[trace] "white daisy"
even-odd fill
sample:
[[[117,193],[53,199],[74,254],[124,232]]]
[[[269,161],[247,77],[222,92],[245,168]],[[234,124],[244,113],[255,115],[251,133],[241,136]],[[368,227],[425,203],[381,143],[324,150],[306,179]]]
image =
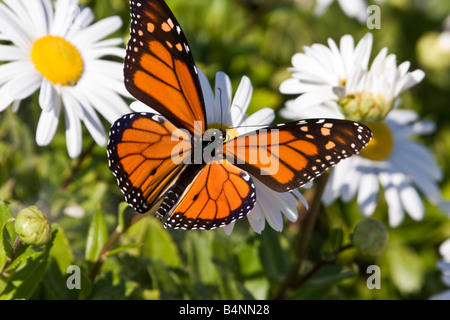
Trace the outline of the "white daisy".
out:
[[[367,125],[373,130],[373,139],[365,149],[358,155],[343,161],[333,169],[323,196],[323,201],[327,206],[340,197],[344,202],[348,202],[356,197],[360,211],[366,216],[372,215],[377,205],[381,184],[388,207],[389,223],[392,227],[397,227],[404,219],[406,213],[415,220],[421,220],[424,215],[424,205],[420,194],[422,194],[432,203],[448,210],[448,203],[443,201],[438,183],[442,178],[442,172],[429,151],[421,144],[412,139],[418,136],[428,134],[434,130],[434,124],[430,122],[424,122],[418,121],[418,116],[414,111],[406,110],[393,110],[387,116],[384,121]]]
[[[372,62],[370,69],[368,65],[373,41],[371,33],[367,33],[355,47],[353,38],[349,35],[341,37],[339,49],[333,40],[328,40],[329,47],[319,44],[315,44],[310,47],[304,47],[305,53],[296,53],[292,59],[292,78],[283,82],[280,87],[280,91],[285,94],[301,94],[297,99],[288,101],[281,113],[284,118],[292,119],[316,117],[320,113],[322,117],[338,118],[345,118],[365,122],[375,122],[381,120],[393,106],[398,96],[404,91],[419,83],[424,77],[424,72],[420,70],[408,72],[411,63],[405,62],[397,66],[395,54],[387,55],[387,48],[382,49]]]
[[[363,0],[351,0],[353,1],[345,0],[337,0],[340,6],[343,11],[348,17],[357,19],[361,23],[365,22],[367,18],[367,1]],[[314,9],[314,14],[317,16],[322,16],[333,2],[335,0],[316,0],[316,5]]]
[[[91,25],[94,19],[92,10],[78,7],[78,0],[57,0],[53,6],[51,0],[4,0],[4,4],[0,2],[0,38],[8,43],[0,45],[0,61],[8,62],[0,66],[0,112],[12,104],[16,110],[20,101],[39,91],[39,102],[42,112],[37,126],[36,141],[39,146],[48,145],[54,137],[63,106],[66,126],[66,136],[68,153],[73,158],[81,153],[82,139],[81,120],[85,124],[96,143],[103,146],[106,142],[106,134],[96,110],[111,123],[123,114],[129,112],[129,108],[121,96],[130,97],[123,84],[122,63],[100,59],[105,56],[114,56],[123,59],[126,50],[116,47],[123,42],[118,38],[102,40],[120,28],[122,21],[117,16],[104,19]]]
[[[246,113],[248,107],[252,96],[253,88],[251,83],[248,77],[244,76],[241,81],[235,94],[234,98],[232,98],[232,89],[229,77],[224,72],[217,72],[215,82],[215,90],[214,93],[204,73],[198,67],[199,75],[205,102],[205,106],[208,124],[208,128],[212,128],[224,130],[228,128],[227,133],[236,136],[255,130],[262,128],[271,124],[275,117],[274,111],[269,108],[262,109],[249,116]],[[285,193],[279,193],[272,190],[259,181],[258,179],[253,177],[256,189],[256,202],[254,207],[247,216],[250,224],[255,232],[261,233],[265,226],[266,219],[271,227],[277,231],[281,231],[283,227],[283,214],[290,221],[296,221],[298,217],[297,207],[300,200],[305,206],[308,206],[307,202],[298,190]],[[133,111],[138,112],[155,112],[147,106],[139,102],[135,102],[130,106]],[[235,221],[224,228],[225,232],[229,234],[233,231]]]
[[[444,284],[449,287],[449,289],[437,294],[436,294],[429,298],[432,300],[450,300],[450,239],[449,239],[440,244],[439,251],[443,259],[437,263],[437,267],[442,273],[441,279]]]

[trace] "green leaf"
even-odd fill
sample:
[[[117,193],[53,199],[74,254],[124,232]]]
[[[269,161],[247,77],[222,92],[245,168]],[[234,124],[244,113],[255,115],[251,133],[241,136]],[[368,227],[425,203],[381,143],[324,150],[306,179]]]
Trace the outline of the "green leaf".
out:
[[[88,263],[95,263],[99,257],[102,250],[108,238],[108,231],[105,219],[101,210],[99,208],[95,213],[93,217],[88,230],[88,234],[86,243],[85,254],[85,258]]]
[[[260,251],[261,261],[264,267],[267,276],[272,279],[277,280],[281,279],[286,273],[288,268],[288,259],[283,250],[281,246],[280,239],[280,233],[278,233],[271,228],[265,228],[261,235],[261,241]]]
[[[122,232],[125,230],[125,226],[126,222],[125,215],[126,209],[130,207],[129,206],[127,202],[124,201],[120,203],[118,207],[118,226],[117,228],[118,232]]]
[[[170,268],[169,268],[160,260],[152,262],[148,269],[149,274],[155,283],[154,288],[158,290],[157,296],[159,296],[163,299],[183,299],[182,292],[182,283],[179,276]]]
[[[13,238],[15,235],[12,220],[13,222],[13,217],[9,205],[4,202],[5,201],[0,201],[0,271],[2,270],[11,255],[12,244]]]
[[[419,255],[410,247],[402,244],[400,240],[392,240],[386,250],[386,258],[392,278],[393,282],[400,291],[405,294],[410,294],[418,292],[423,286],[425,278],[424,273],[425,269]],[[381,269],[381,273],[383,274],[383,269]]]
[[[50,300],[63,300],[72,299],[76,298],[76,294],[78,293],[78,290],[70,290],[67,285],[67,281],[66,270],[61,274],[60,266],[56,260],[54,256],[50,256],[47,271],[44,276],[42,284],[42,291],[43,299]]]
[[[180,259],[177,247],[169,233],[167,229],[164,229],[160,221],[156,219],[151,218],[149,219],[145,219],[147,224],[147,228],[143,236],[142,241],[142,257],[147,257],[153,260],[159,260],[163,261],[166,265],[172,267],[176,267],[180,266]]]
[[[52,236],[52,240],[43,248],[36,248],[28,245],[26,249],[22,254],[18,256],[7,270],[15,269],[13,273],[7,279],[8,284],[0,296],[0,299],[29,299],[42,281],[48,267],[49,253],[56,233],[56,229]]]
[[[345,269],[339,265],[326,265],[313,276],[299,289],[294,292],[290,297],[290,299],[302,300],[311,299],[326,299],[332,297],[335,288],[337,284],[341,281],[355,276],[356,274],[354,271]]]
[[[72,250],[69,245],[68,241],[61,226],[53,225],[52,227],[58,230],[55,237],[50,253],[55,260],[58,266],[61,273],[65,274],[69,266],[73,264],[74,258]]]
[[[106,256],[109,257],[123,251],[134,249],[137,249],[142,247],[142,244],[124,244],[126,245],[122,245],[107,252]]]
[[[198,232],[187,234],[186,239],[188,247],[187,248],[188,262],[191,267],[190,272],[191,278],[196,282],[206,284],[213,284],[217,283],[218,272],[216,266],[213,261],[212,241],[211,237],[213,233]]]

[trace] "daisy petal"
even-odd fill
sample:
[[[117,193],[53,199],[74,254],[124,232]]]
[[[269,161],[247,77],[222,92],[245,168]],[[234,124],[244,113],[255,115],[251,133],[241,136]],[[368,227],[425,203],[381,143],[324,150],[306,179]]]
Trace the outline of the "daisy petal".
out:
[[[64,117],[65,115],[66,137],[66,143],[68,152],[70,157],[73,158],[77,157],[81,153],[82,141],[81,124],[80,120],[78,116],[79,112],[76,112],[79,108],[78,102],[69,95],[67,94],[63,94],[62,97],[65,108]]]
[[[227,126],[232,126],[231,119],[228,108],[229,108],[231,101],[231,93],[232,91],[231,86],[231,82],[229,78],[225,73],[221,72],[217,72],[215,82],[215,106],[219,106],[214,116],[214,122],[226,125]]]
[[[55,135],[59,120],[60,113],[61,109],[61,100],[57,98],[56,102],[50,110],[46,111],[42,111],[39,120],[37,127],[36,136],[36,141],[39,146],[45,146],[49,144]]]
[[[275,113],[273,109],[267,108],[263,108],[254,113],[244,120],[240,124],[237,129],[240,134],[244,134],[248,132],[256,130],[262,127],[267,126],[275,119]]]
[[[58,95],[52,84],[47,80],[43,78],[41,85],[39,97],[39,104],[41,108],[45,111],[49,111],[52,108],[55,103],[55,101],[59,99],[57,96]]]
[[[357,197],[357,203],[359,208],[364,216],[368,216],[372,215],[376,208],[378,200],[379,189],[379,185],[377,177],[374,170],[368,167],[362,175],[360,181],[359,185],[359,189]]]
[[[379,179],[384,188],[385,192],[385,198],[388,205],[389,223],[391,227],[397,227],[403,220],[405,215],[402,207],[400,197],[397,189],[394,185],[391,179],[391,175],[387,171],[379,172]]]
[[[231,120],[233,124],[237,124],[241,123],[246,116],[246,112],[252,96],[253,88],[251,82],[249,78],[244,76],[242,78],[234,97],[233,101],[230,108]],[[270,121],[271,122],[274,120]]]

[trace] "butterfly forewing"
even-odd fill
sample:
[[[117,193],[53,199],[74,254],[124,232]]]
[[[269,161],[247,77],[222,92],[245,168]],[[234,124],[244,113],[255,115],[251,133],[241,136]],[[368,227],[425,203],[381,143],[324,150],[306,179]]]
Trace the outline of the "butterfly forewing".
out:
[[[127,202],[138,212],[145,213],[152,207],[182,168],[181,162],[190,155],[191,145],[190,136],[178,129],[171,123],[160,115],[145,113],[124,115],[114,123],[110,131],[110,137],[107,149],[110,169],[115,176]]]
[[[291,122],[260,129],[238,137],[224,144],[224,153],[228,159],[257,178],[273,190],[280,192],[285,192],[300,187],[321,174],[327,169],[335,165],[340,161],[357,153],[371,140],[372,132],[365,126],[351,121],[331,119],[310,119]]]
[[[125,84],[129,92],[136,98],[160,113],[178,127],[187,129],[192,133],[201,134],[205,131],[206,121],[203,98],[199,79],[192,55],[185,36],[176,19],[164,1],[158,0],[130,0],[131,10],[131,36],[128,44],[124,67]],[[197,131],[196,126],[201,126]]]

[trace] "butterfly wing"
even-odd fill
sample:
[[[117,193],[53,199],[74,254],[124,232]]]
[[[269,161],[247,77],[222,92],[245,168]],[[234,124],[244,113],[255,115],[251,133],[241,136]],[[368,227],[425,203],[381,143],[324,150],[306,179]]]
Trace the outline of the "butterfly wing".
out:
[[[150,210],[164,192],[168,188],[184,166],[183,161],[190,156],[192,147],[190,137],[186,131],[180,130],[162,116],[148,113],[126,115],[116,121],[112,126],[110,132],[110,137],[107,149],[110,169],[116,177],[119,187],[124,194],[126,200],[137,212],[144,213]]]
[[[206,115],[204,105],[204,100],[196,67],[185,36],[173,14],[163,0],[131,0],[131,36],[128,44],[124,67],[125,85],[129,92],[136,98],[161,114],[178,127],[187,129],[193,134],[201,134],[205,131],[206,121]]]
[[[300,187],[323,173],[326,169],[335,165],[340,161],[359,152],[370,141],[372,133],[366,126],[352,121],[332,119],[310,119],[306,120],[295,121],[260,129],[238,137],[225,143],[223,152],[228,160],[251,174],[273,190],[280,192],[285,192]]]
[[[203,167],[193,180],[189,187],[184,190],[175,184],[173,190],[174,194],[180,193],[180,200],[174,207],[171,216],[165,221],[165,227],[181,228],[186,230],[193,229],[207,229],[207,230],[226,225],[237,219],[246,215],[253,207],[256,200],[255,189],[254,183],[248,173],[231,164],[224,161],[213,161]]]

